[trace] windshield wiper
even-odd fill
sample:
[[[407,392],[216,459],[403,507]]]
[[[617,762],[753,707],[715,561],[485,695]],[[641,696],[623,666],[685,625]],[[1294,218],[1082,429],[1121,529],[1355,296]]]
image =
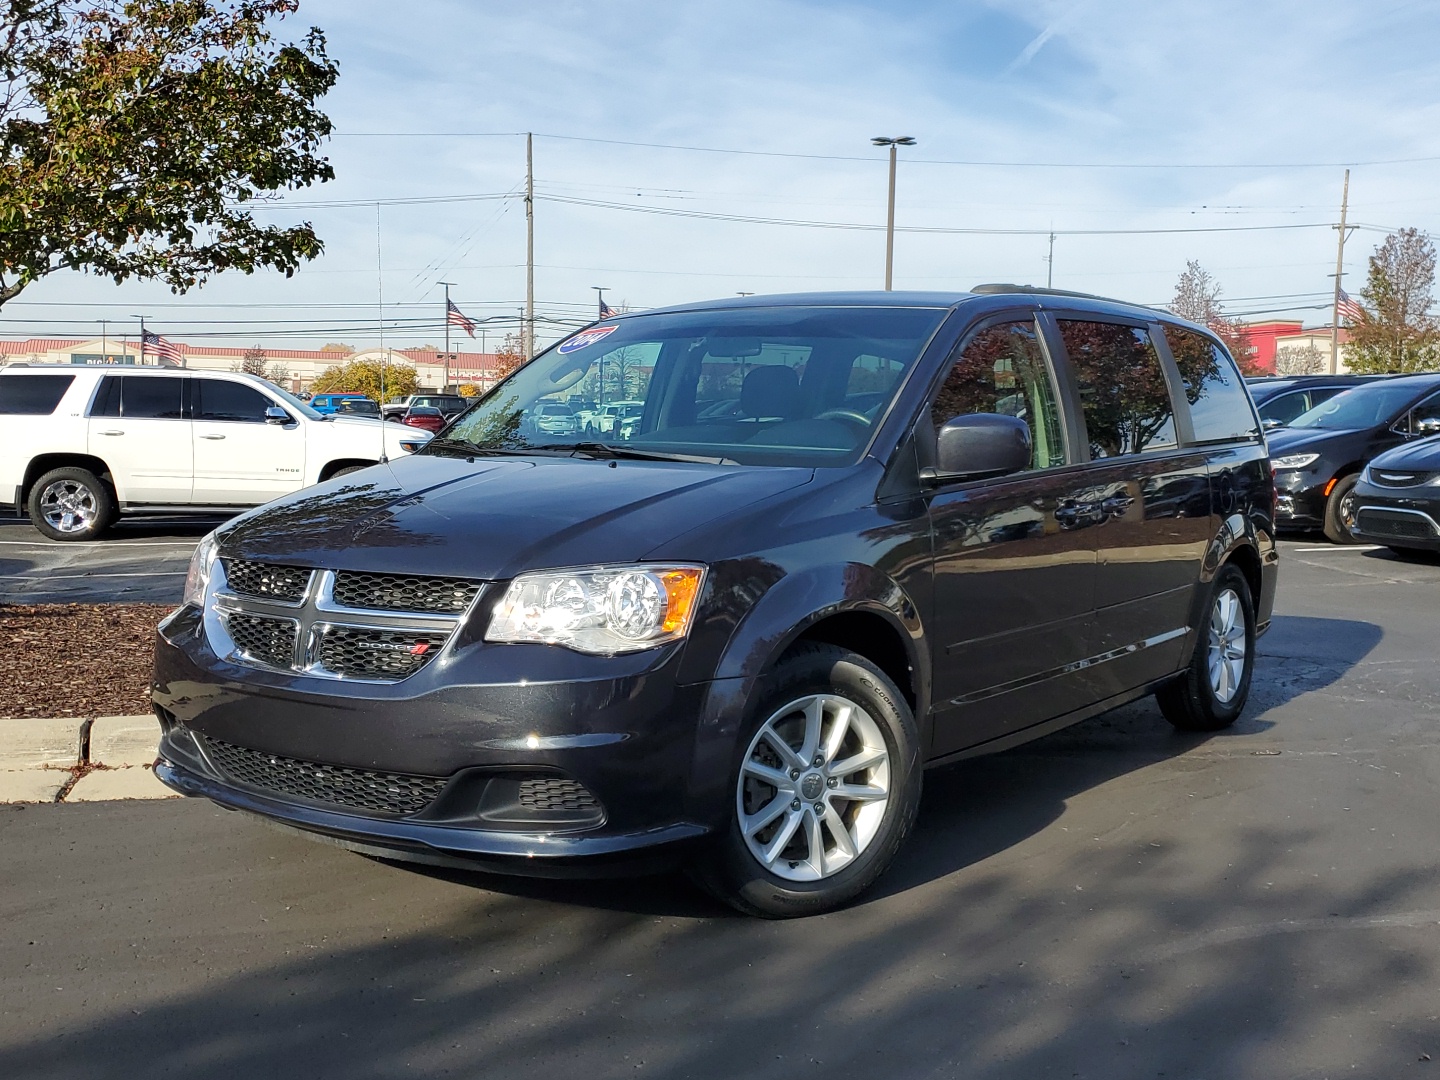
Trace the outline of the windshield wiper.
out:
[[[613,458],[643,460],[674,461],[714,464],[738,464],[734,460],[725,457],[682,454],[657,451],[593,441],[546,444],[535,448],[543,450],[565,450],[597,458]]]
[[[438,450],[446,450],[464,457],[523,457],[529,454],[539,453],[559,457],[565,456],[542,447],[538,449],[531,446],[482,446],[467,439],[457,439],[452,434],[440,439],[432,439],[419,449],[423,450],[433,447]]]

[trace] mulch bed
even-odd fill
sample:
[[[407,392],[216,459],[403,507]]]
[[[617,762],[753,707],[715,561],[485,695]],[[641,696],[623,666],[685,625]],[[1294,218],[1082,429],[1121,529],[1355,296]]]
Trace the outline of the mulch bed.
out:
[[[142,714],[150,711],[148,691],[156,624],[174,607],[170,605],[136,604],[49,604],[45,605],[0,605],[0,717],[87,717]]]

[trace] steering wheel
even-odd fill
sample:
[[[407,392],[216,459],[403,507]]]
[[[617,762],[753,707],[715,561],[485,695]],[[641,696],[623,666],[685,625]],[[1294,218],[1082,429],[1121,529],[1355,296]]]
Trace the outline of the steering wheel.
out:
[[[861,413],[855,410],[844,408],[837,408],[828,410],[816,415],[815,419],[820,420],[830,419],[851,422],[866,430],[871,426],[869,419]]]

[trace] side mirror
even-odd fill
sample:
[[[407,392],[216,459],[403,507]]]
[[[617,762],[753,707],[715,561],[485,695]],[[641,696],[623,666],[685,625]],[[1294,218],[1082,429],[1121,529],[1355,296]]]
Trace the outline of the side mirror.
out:
[[[288,412],[284,409],[273,405],[265,409],[265,420],[266,424],[281,425],[291,422],[291,418]]]
[[[1440,434],[1440,418],[1427,418],[1418,421],[1415,426],[1417,433],[1423,436],[1428,436]]]
[[[1033,451],[1030,430],[1025,422],[1015,417],[988,413],[976,413],[954,417],[941,426],[936,437],[935,466],[921,470],[921,480],[931,484],[1004,475],[1024,470],[1031,465]]]
[[[1277,429],[1286,425],[1280,420],[1272,417],[1270,418],[1265,418],[1262,422],[1264,430],[1268,431]]]

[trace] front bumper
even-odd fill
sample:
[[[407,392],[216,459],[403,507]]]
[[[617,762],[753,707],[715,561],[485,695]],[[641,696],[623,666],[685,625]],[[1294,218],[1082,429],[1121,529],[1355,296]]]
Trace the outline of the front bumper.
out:
[[[1324,491],[1325,482],[1312,477],[1305,473],[1281,472],[1276,476],[1276,527],[1285,530],[1302,530],[1323,528],[1327,500]]]
[[[1358,539],[1387,546],[1421,550],[1440,551],[1440,490],[1432,487],[1400,489],[1382,487],[1362,480],[1355,487],[1354,499],[1356,522],[1352,532]]]
[[[156,775],[174,789],[366,850],[425,861],[465,861],[517,873],[548,873],[572,863],[602,864],[639,851],[684,845],[705,835],[725,820],[724,785],[696,781],[698,760],[729,760],[729,750],[714,741],[734,724],[717,723],[716,710],[736,709],[726,681],[678,685],[679,647],[614,657],[591,657],[548,646],[497,646],[471,641],[398,683],[360,683],[252,668],[221,659],[208,645],[199,611],[184,607],[160,626],[151,694],[163,729]],[[539,798],[520,798],[526,786]]]

